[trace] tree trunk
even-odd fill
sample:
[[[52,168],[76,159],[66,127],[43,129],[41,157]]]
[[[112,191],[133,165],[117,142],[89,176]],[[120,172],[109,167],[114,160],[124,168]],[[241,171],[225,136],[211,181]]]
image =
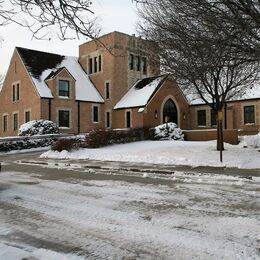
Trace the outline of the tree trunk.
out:
[[[217,122],[217,150],[220,151],[220,159],[221,163],[223,161],[222,152],[224,150],[223,133],[223,115],[222,111],[218,111]]]

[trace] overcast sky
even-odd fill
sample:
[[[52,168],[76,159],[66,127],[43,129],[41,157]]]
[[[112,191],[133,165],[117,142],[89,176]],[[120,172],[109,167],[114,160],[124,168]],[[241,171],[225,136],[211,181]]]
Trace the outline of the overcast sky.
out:
[[[39,50],[67,55],[78,56],[78,45],[82,44],[85,40],[84,39],[78,40],[71,40],[63,41],[57,40],[45,41],[41,41],[33,39],[29,31],[16,25],[12,24],[4,27],[0,27],[0,36],[4,38],[4,41],[0,47],[0,55],[1,59],[0,66],[0,74],[4,74],[8,68],[9,63],[15,46],[24,47]],[[102,28],[102,34],[114,31],[119,31],[131,34],[135,33],[136,29],[137,16],[136,11],[135,4],[133,4],[131,0],[94,0],[95,5],[93,7],[95,12],[99,18],[99,23]]]

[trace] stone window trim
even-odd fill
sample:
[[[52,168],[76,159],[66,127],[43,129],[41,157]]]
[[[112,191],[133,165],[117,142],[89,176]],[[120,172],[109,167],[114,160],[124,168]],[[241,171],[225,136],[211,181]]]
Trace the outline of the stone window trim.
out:
[[[129,68],[130,70],[134,70],[135,62],[135,58],[134,54],[130,53],[129,56]]]
[[[110,80],[106,80],[104,86],[105,99],[108,100],[112,99],[111,98],[111,84]]]
[[[72,114],[72,110],[73,109],[64,107],[60,107],[56,109],[56,121],[59,129],[71,129],[72,127],[72,117],[71,112]],[[61,126],[59,126],[59,112],[62,111],[68,111],[69,113],[69,127]]]
[[[147,58],[146,57],[142,57],[142,72],[145,76],[147,73]]]
[[[196,121],[197,127],[202,128],[206,128],[207,126],[207,109],[199,108],[201,109],[197,109],[196,112]],[[204,116],[206,117],[204,118],[198,118],[201,116],[205,117]],[[202,115],[203,114],[201,113],[205,113],[205,115]],[[203,121],[202,120],[206,122],[201,122],[199,121]],[[200,115],[198,114],[202,114]]]
[[[136,58],[136,71],[141,71],[141,58],[138,54],[135,58]]]
[[[160,113],[160,119],[161,117],[160,121],[162,125],[163,123],[163,109],[167,101],[170,99],[175,103],[177,110],[177,112],[178,124],[177,124],[180,128],[180,109],[179,105],[177,101],[173,95],[167,95],[163,100],[161,104]],[[159,116],[159,111],[158,114]]]
[[[12,113],[12,127],[13,131],[18,131],[19,129],[19,111],[15,111],[13,112]],[[17,121],[15,121],[15,115],[17,115]]]
[[[126,111],[125,109],[125,128],[132,128],[132,110],[131,109],[127,109]],[[128,115],[130,115],[130,121],[128,126],[128,124]]]
[[[217,126],[217,115],[214,115],[214,110],[212,109],[210,109],[210,124],[211,128],[216,128]]]
[[[57,97],[60,99],[72,99],[72,86],[73,80],[71,78],[65,77],[57,77],[56,84],[57,93]],[[69,83],[69,96],[60,96],[59,87],[59,82],[61,81],[65,81]]]
[[[98,52],[96,52],[89,55],[87,57],[87,71],[89,75],[100,73],[104,72],[103,71],[103,57],[102,53]]]
[[[30,121],[31,121],[31,109],[27,109],[25,110],[24,111],[24,123],[26,123]],[[29,121],[27,121],[26,115],[29,111]]]
[[[145,56],[136,55],[132,53],[129,53],[129,70],[139,72],[143,74],[143,75],[147,75],[147,69],[148,65],[147,61],[147,57]]]
[[[7,132],[8,131],[8,127],[9,115],[8,113],[3,113],[2,116],[2,130],[3,132]],[[6,117],[6,121],[5,123],[5,119]]]
[[[13,103],[16,102],[18,102],[20,99],[20,87],[21,85],[20,80],[18,81],[16,81],[12,83],[12,95],[11,99]]]
[[[112,111],[110,110],[106,110],[105,113],[105,128],[106,128],[110,129],[112,126]],[[108,123],[107,119],[108,120],[107,116],[109,112],[109,127],[107,123]]]
[[[96,124],[100,123],[100,105],[98,104],[92,104],[91,110],[92,118],[92,123]],[[97,110],[97,114],[95,114],[96,108]],[[97,116],[97,118],[94,117]]]
[[[247,126],[248,124],[248,126],[251,125],[255,125],[256,123],[256,105],[252,103],[247,103],[249,104],[243,104],[242,107],[242,119],[243,125]],[[253,118],[252,122],[246,122],[247,119],[245,117],[245,113],[246,113],[245,109],[248,108],[251,107],[253,109],[253,113],[255,113],[251,116],[253,116]]]

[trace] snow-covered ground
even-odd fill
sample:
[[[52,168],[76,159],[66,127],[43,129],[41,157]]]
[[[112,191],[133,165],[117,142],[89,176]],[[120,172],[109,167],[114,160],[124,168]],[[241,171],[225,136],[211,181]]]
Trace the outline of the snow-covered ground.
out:
[[[144,141],[132,143],[116,145],[112,145],[107,147],[96,149],[81,149],[77,151],[70,152],[66,151],[59,152],[55,151],[47,151],[40,156],[43,158],[60,158],[64,159],[68,158],[73,159],[88,159],[110,161],[118,161],[141,162],[161,164],[200,166],[232,167],[248,169],[259,168],[260,170],[260,149],[253,145],[247,144],[247,142],[260,139],[260,134],[255,140],[253,137],[245,138],[242,141],[239,145],[235,145],[225,144],[225,150],[223,153],[223,163],[220,162],[219,157],[219,151],[216,150],[216,141],[201,142],[181,141]]]
[[[260,258],[260,235],[259,231],[260,219],[259,213],[260,197],[259,191],[260,177],[255,177],[251,180],[242,178],[222,175],[211,175],[189,174],[181,172],[166,176],[162,180],[154,175],[141,175],[130,182],[114,177],[110,179],[93,179],[76,178],[73,172],[68,177],[59,177],[49,179],[38,170],[35,174],[8,171],[1,173],[0,184],[1,189],[0,204],[0,260],[33,259],[49,260],[64,259],[183,259],[234,259],[255,260]]]

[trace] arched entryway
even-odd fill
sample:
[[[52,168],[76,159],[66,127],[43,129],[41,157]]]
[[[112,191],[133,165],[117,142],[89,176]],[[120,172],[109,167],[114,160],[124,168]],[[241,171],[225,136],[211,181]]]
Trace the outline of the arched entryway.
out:
[[[173,122],[177,124],[178,124],[178,113],[177,108],[174,102],[170,97],[165,103],[163,107],[163,123],[169,122]]]

